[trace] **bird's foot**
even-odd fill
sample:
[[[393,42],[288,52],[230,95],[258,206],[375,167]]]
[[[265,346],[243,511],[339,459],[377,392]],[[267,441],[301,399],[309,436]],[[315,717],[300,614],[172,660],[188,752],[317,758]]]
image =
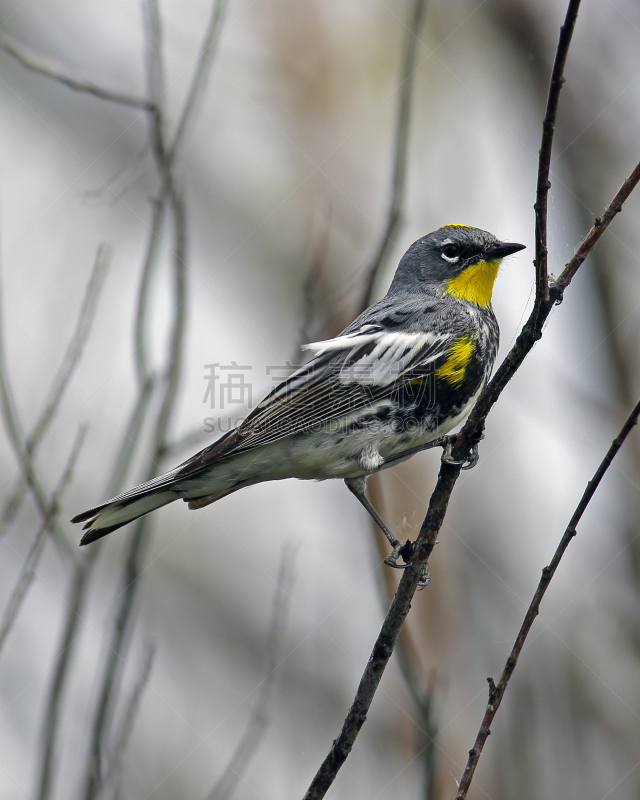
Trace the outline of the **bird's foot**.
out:
[[[414,548],[414,543],[408,540],[404,544],[396,546],[394,549],[384,561],[385,564],[397,569],[405,569],[412,566],[412,560]],[[431,580],[430,567],[427,561],[422,569],[417,588],[419,590],[426,588],[429,584]],[[397,564],[398,557],[402,557],[405,562],[404,564]]]
[[[423,568],[417,587],[418,590],[422,590],[428,586],[431,580],[430,567],[428,562],[426,562]]]
[[[456,437],[449,438],[445,445],[441,459],[443,463],[453,466],[459,466],[464,470],[472,469],[478,463],[479,457],[478,447],[479,441],[485,437],[482,435],[479,440],[473,443],[468,457],[463,460],[457,460],[452,457],[452,449]]]
[[[411,566],[411,559],[413,552],[413,543],[409,540],[403,543],[397,541],[391,553],[384,559],[384,563],[392,568],[401,569],[405,569],[409,566]],[[398,564],[397,560],[400,556],[406,562],[403,564]]]

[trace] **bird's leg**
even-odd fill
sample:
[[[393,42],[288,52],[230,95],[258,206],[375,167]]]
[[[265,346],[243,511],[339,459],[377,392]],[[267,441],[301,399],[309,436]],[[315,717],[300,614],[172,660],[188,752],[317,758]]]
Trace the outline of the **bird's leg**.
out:
[[[429,442],[392,455],[384,458],[380,467],[389,465],[402,459],[407,458],[419,452],[441,446],[446,447],[453,437],[443,436]]]
[[[409,539],[404,543],[400,542],[388,528],[368,499],[365,494],[366,478],[361,477],[345,479],[345,483],[347,487],[355,496],[367,511],[376,523],[390,543],[393,549],[391,553],[384,559],[384,563],[392,567],[402,569],[410,564],[410,560],[412,548],[412,544]],[[400,555],[406,563],[403,565],[397,564],[397,560]]]

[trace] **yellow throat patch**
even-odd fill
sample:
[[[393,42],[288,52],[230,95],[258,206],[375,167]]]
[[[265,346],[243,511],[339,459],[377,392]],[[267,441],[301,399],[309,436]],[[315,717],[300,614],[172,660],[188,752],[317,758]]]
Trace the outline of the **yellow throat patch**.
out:
[[[436,378],[445,380],[454,386],[458,386],[463,382],[467,366],[473,354],[475,348],[475,344],[473,338],[470,334],[465,334],[454,342],[449,351],[447,360],[435,373]]]
[[[493,288],[500,264],[500,260],[485,261],[483,260],[466,268],[457,276],[446,281],[447,288],[446,292],[458,298],[470,301],[482,306],[488,305],[491,301]]]

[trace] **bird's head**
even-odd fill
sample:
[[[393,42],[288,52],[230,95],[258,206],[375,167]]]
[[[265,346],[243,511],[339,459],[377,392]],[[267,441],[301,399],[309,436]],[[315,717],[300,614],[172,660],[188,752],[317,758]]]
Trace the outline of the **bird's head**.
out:
[[[390,292],[419,292],[425,287],[433,288],[444,293],[485,306],[491,302],[493,286],[501,262],[504,257],[522,250],[525,246],[521,244],[503,242],[487,231],[459,224],[448,224],[414,242],[401,259],[390,288]]]

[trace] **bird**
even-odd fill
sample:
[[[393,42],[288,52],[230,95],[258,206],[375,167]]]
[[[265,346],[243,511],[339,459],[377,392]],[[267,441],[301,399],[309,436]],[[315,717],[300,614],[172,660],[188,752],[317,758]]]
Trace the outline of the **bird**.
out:
[[[372,473],[394,465],[438,441],[466,418],[491,374],[499,346],[499,326],[491,305],[493,287],[503,258],[524,249],[525,245],[502,241],[485,230],[452,222],[416,240],[401,258],[386,296],[369,307],[334,338],[303,346],[312,357],[272,390],[238,426],[173,469],[76,516],[70,521],[85,524],[80,546],[90,544],[138,518],[181,498],[192,509],[200,509],[242,488],[261,482],[291,478],[310,480],[341,479],[377,522],[393,549],[384,562],[400,569],[399,556],[408,563],[407,550],[388,528],[366,496],[366,480]]]

